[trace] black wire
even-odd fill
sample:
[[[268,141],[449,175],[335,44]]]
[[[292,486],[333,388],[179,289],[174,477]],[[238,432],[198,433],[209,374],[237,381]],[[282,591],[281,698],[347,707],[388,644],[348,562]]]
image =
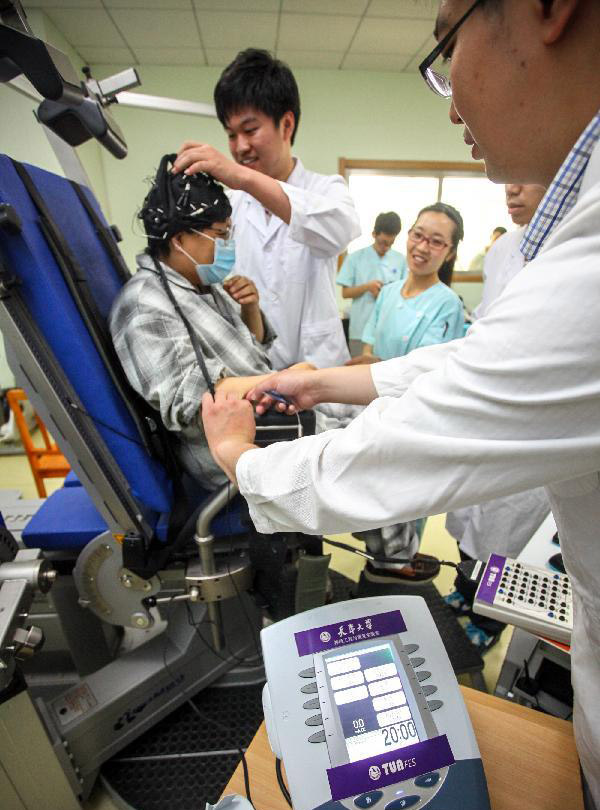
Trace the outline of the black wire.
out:
[[[338,548],[348,551],[364,558],[370,561],[394,565],[401,564],[412,565],[417,569],[423,571],[427,571],[429,567],[434,568],[436,564],[448,566],[458,570],[458,564],[452,561],[438,560],[430,562],[416,556],[408,558],[389,557],[368,552],[364,552],[348,544],[332,540],[324,537],[323,542]]]
[[[276,777],[281,791],[288,805],[292,808],[291,796],[283,778],[281,767],[282,763],[280,759],[276,757],[275,764]]]
[[[233,729],[225,724],[201,712],[193,702],[191,698],[186,696],[189,687],[183,687],[183,694],[186,702],[192,709],[195,714],[203,721],[207,721],[230,734],[234,735]],[[248,765],[245,756],[245,751],[241,745],[234,745],[240,754],[241,758],[246,796],[253,808],[255,808],[251,796]],[[167,660],[167,647],[168,637],[165,632],[165,641],[162,648],[162,656],[163,664],[167,672],[174,681],[175,676]],[[191,623],[195,631],[198,636],[215,655],[224,660],[212,646],[203,638],[199,632],[197,624]],[[168,602],[166,620],[168,626],[170,619],[170,615],[174,597],[173,595]],[[189,607],[186,602],[186,607],[189,612]]]

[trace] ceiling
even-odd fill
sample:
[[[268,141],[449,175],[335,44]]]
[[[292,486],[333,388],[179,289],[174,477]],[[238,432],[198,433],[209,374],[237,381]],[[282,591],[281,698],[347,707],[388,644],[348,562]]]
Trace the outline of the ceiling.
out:
[[[241,49],[252,46],[268,49],[295,68],[413,72],[434,44],[432,31],[439,0],[24,0],[26,8],[41,8],[86,63],[129,65],[140,64],[226,66]]]

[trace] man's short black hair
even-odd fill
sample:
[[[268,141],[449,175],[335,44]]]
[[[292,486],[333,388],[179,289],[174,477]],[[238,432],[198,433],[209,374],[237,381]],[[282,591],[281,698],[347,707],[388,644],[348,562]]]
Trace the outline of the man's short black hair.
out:
[[[232,208],[224,189],[212,176],[202,172],[194,175],[187,176],[181,173],[173,174],[171,168],[176,158],[176,154],[167,154],[162,157],[151,187],[137,216],[142,221],[148,240],[147,252],[153,257],[163,258],[169,254],[171,238],[178,233],[209,228],[214,222],[224,222],[231,216]]]
[[[374,226],[374,233],[376,234],[383,233],[396,236],[401,232],[401,220],[397,213],[391,211],[386,213],[380,213],[376,218]]]
[[[219,121],[225,127],[230,116],[247,107],[254,108],[269,117],[277,127],[284,114],[289,111],[294,112],[295,124],[291,139],[293,145],[299,123],[300,115],[300,98],[296,81],[289,67],[265,50],[250,48],[239,53],[232,63],[223,71],[214,91],[214,100]]]

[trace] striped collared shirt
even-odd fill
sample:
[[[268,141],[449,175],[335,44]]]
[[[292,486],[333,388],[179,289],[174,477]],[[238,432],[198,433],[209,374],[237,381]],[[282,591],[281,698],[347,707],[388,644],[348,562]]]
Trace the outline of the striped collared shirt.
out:
[[[586,128],[570,152],[545,195],[534,216],[526,230],[520,245],[520,250],[527,262],[534,259],[548,237],[576,203],[584,174],[593,150],[600,137],[600,110]]]

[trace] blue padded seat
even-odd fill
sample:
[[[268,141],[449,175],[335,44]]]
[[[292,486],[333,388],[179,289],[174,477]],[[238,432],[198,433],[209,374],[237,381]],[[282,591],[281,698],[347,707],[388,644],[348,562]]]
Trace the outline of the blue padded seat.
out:
[[[46,499],[38,511],[31,519],[22,533],[22,540],[27,547],[40,548],[47,550],[79,550],[95,537],[108,529],[105,522],[83,487],[64,487],[56,491]]]
[[[78,551],[99,534],[107,530],[107,526],[85,489],[79,486],[66,486],[56,491],[45,500],[22,532],[22,541],[26,547],[48,550]],[[239,502],[224,510],[211,522],[211,530],[216,537],[220,537],[247,532],[248,528],[242,520]],[[163,515],[157,524],[156,531],[158,538],[165,539],[168,525],[167,516]],[[199,504],[209,493],[205,493]]]

